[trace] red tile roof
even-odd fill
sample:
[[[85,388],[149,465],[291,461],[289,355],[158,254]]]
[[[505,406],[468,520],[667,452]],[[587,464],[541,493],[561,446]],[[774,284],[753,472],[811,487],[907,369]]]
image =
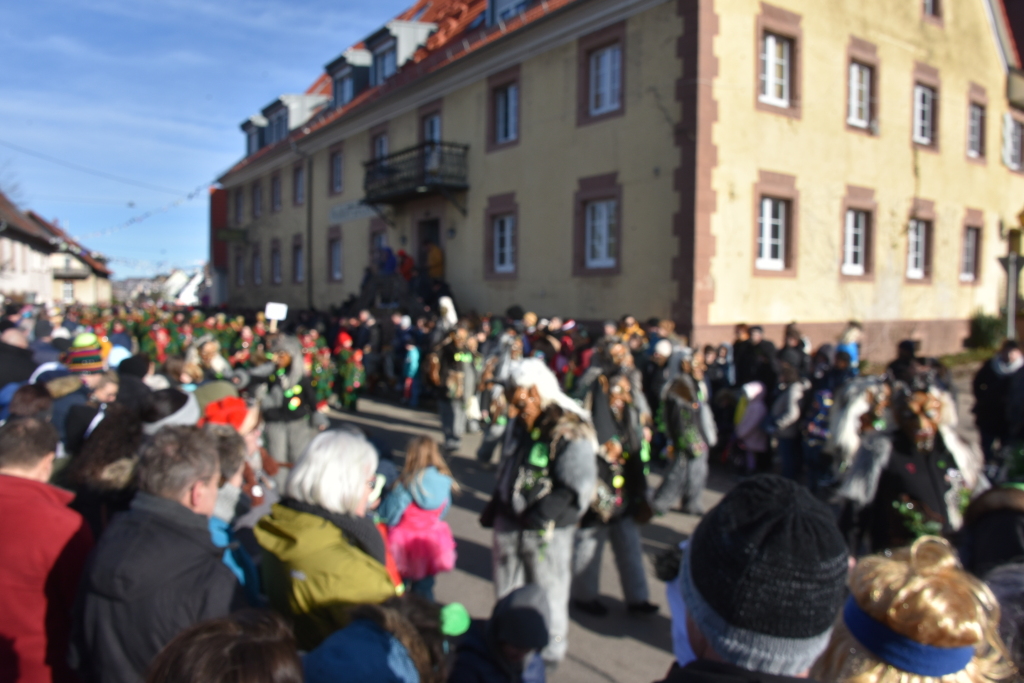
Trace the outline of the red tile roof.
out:
[[[68,244],[71,248],[70,252],[88,265],[99,275],[109,276],[113,273],[100,261],[91,255],[91,252],[64,232],[56,223],[50,222],[40,216],[33,211],[29,210],[26,215],[43,230],[59,240]]]
[[[437,29],[398,72],[382,85],[366,89],[345,106],[338,109],[328,109],[291,133],[285,140],[266,147],[240,161],[222,175],[222,179],[249,166],[275,151],[289,148],[288,142],[303,138],[329,125],[368,103],[387,95],[492,43],[578,0],[543,0],[534,4],[521,14],[507,21],[501,21],[490,27],[482,24],[478,28],[469,29],[470,23],[486,11],[487,0],[418,0],[415,4],[397,16],[395,19],[409,21],[423,10],[417,21],[437,24]],[[307,92],[331,95],[332,84],[326,74],[321,74]]]
[[[5,224],[4,232],[11,230],[20,234],[23,238],[27,237],[38,242],[50,243],[51,235],[39,227],[14,205],[7,196],[0,192],[0,221]]]

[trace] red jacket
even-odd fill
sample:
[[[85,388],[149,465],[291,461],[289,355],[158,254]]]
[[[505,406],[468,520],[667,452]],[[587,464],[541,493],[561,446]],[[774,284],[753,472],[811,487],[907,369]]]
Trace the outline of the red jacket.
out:
[[[73,494],[47,484],[13,476],[0,475],[0,570],[0,682],[45,683],[77,680],[67,663],[69,634],[71,629],[72,611],[81,572],[94,543],[91,531],[81,516],[66,506],[74,499]]]

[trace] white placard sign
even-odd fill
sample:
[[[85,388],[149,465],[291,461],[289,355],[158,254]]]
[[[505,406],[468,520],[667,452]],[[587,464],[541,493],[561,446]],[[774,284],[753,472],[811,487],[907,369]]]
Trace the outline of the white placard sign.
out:
[[[288,305],[283,303],[267,302],[265,310],[265,316],[267,320],[274,321],[282,321],[286,319],[288,314]]]
[[[370,218],[376,216],[376,212],[369,206],[358,200],[332,206],[329,213],[329,223],[333,225],[340,224],[360,219]]]

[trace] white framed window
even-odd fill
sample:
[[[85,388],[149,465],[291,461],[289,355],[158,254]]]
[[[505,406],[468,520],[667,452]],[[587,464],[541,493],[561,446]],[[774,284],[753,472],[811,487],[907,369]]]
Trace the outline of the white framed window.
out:
[[[260,147],[259,143],[260,129],[256,127],[252,127],[247,133],[247,155],[250,155],[258,151]]]
[[[619,110],[621,104],[621,58],[622,52],[620,43],[616,43],[591,52],[589,62],[589,112],[593,116]]]
[[[329,271],[331,281],[341,281],[343,276],[342,243],[340,237],[336,237],[329,240],[328,249]]]
[[[906,278],[911,279],[922,279],[926,278],[927,262],[927,247],[930,222],[913,218],[908,225],[908,245]]]
[[[333,79],[333,103],[335,107],[341,107],[349,103],[354,98],[354,81],[352,75],[345,75]]]
[[[423,141],[426,143],[441,141],[441,119],[440,114],[435,113],[424,117],[422,121],[423,129]]]
[[[847,123],[852,126],[866,129],[870,127],[871,117],[872,67],[856,62],[851,62],[849,69],[849,99]]]
[[[271,253],[271,275],[273,284],[280,284],[282,281],[282,267],[280,247],[275,245]]]
[[[305,199],[305,175],[303,166],[298,166],[293,169],[293,202],[298,205],[304,203]]]
[[[494,248],[493,261],[493,268],[495,273],[502,274],[514,273],[516,269],[515,238],[515,214],[508,214],[493,218],[493,244]]]
[[[985,155],[984,143],[985,139],[985,108],[982,104],[971,103],[969,107],[967,146],[967,156],[974,158],[983,158]]]
[[[760,101],[775,106],[788,108],[790,105],[792,40],[775,34],[766,32],[763,37],[761,59],[761,82]]]
[[[380,159],[386,157],[388,154],[389,148],[388,137],[387,133],[381,133],[374,137],[373,142],[373,151],[375,159]]]
[[[846,211],[844,234],[844,256],[841,271],[843,275],[862,276],[866,271],[867,243],[870,217],[867,211],[851,209]]]
[[[371,72],[372,78],[372,85],[380,85],[397,72],[397,59],[396,46],[394,40],[374,52],[372,68]]]
[[[1005,165],[1012,170],[1019,171],[1024,167],[1024,124],[1017,120],[1009,113],[1005,113],[1003,124],[1003,160]]]
[[[262,274],[262,264],[260,250],[254,249],[252,255],[252,279],[254,285],[262,285],[263,281]]]
[[[930,87],[918,84],[914,88],[913,131],[913,142],[923,145],[932,145],[935,137],[935,125],[936,91]]]
[[[271,178],[271,211],[276,212],[281,210],[282,195],[281,188],[281,181],[279,176],[276,175]]]
[[[783,271],[786,266],[785,252],[789,202],[787,200],[769,197],[762,197],[759,217],[758,234],[758,249],[755,267],[760,270]]]
[[[263,207],[262,196],[262,185],[257,183],[252,186],[252,210],[253,218],[259,218],[262,214]]]
[[[494,92],[495,118],[495,142],[499,144],[515,141],[518,137],[518,83],[511,83],[503,87],[497,88]]]
[[[235,282],[236,286],[240,287],[245,285],[245,280],[244,257],[242,251],[238,250],[235,255]]]
[[[977,279],[978,271],[981,229],[977,227],[967,227],[965,231],[960,276],[960,282],[973,282]]]
[[[597,269],[604,268],[614,268],[617,263],[616,255],[618,226],[617,221],[618,201],[614,199],[588,202],[585,207],[585,267]]]
[[[74,290],[74,283],[72,282],[66,281],[62,283],[62,299],[64,303],[74,303],[75,299]]]
[[[295,283],[300,283],[304,282],[305,270],[305,264],[304,249],[301,244],[297,243],[293,245],[292,253],[293,259],[293,279]]]
[[[244,220],[244,190],[240,188],[235,190],[234,195],[234,221],[236,225],[241,225]]]
[[[330,156],[330,187],[332,193],[338,193],[342,192],[343,186],[343,161],[342,152],[333,152]]]

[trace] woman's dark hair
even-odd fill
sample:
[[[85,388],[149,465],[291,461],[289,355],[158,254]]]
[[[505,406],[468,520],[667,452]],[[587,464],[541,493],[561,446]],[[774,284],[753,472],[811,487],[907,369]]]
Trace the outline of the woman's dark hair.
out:
[[[400,597],[392,598],[379,605],[363,605],[352,610],[351,619],[367,619],[394,635],[406,648],[420,675],[420,683],[445,683],[449,672],[449,663],[445,648],[445,637],[441,630],[441,606],[414,593],[407,593]]]
[[[142,423],[136,410],[132,407],[113,402],[106,407],[104,417],[84,443],[79,453],[68,466],[68,483],[77,490],[82,486],[100,490],[119,490],[130,486],[132,469],[126,467],[130,463],[134,463],[137,450],[143,439]],[[124,464],[128,471],[116,472],[108,469],[112,464],[120,462]]]
[[[143,408],[141,415],[143,423],[155,423],[175,413],[183,407],[188,402],[188,395],[177,389],[170,388],[153,392],[148,405]]]
[[[45,386],[40,384],[26,384],[18,389],[14,394],[9,405],[9,413],[11,418],[22,417],[36,417],[43,420],[49,421],[52,413],[53,398]]]
[[[150,667],[145,683],[303,683],[302,667],[294,636],[283,618],[270,611],[244,610],[223,618],[200,622],[176,636],[156,657]]]

